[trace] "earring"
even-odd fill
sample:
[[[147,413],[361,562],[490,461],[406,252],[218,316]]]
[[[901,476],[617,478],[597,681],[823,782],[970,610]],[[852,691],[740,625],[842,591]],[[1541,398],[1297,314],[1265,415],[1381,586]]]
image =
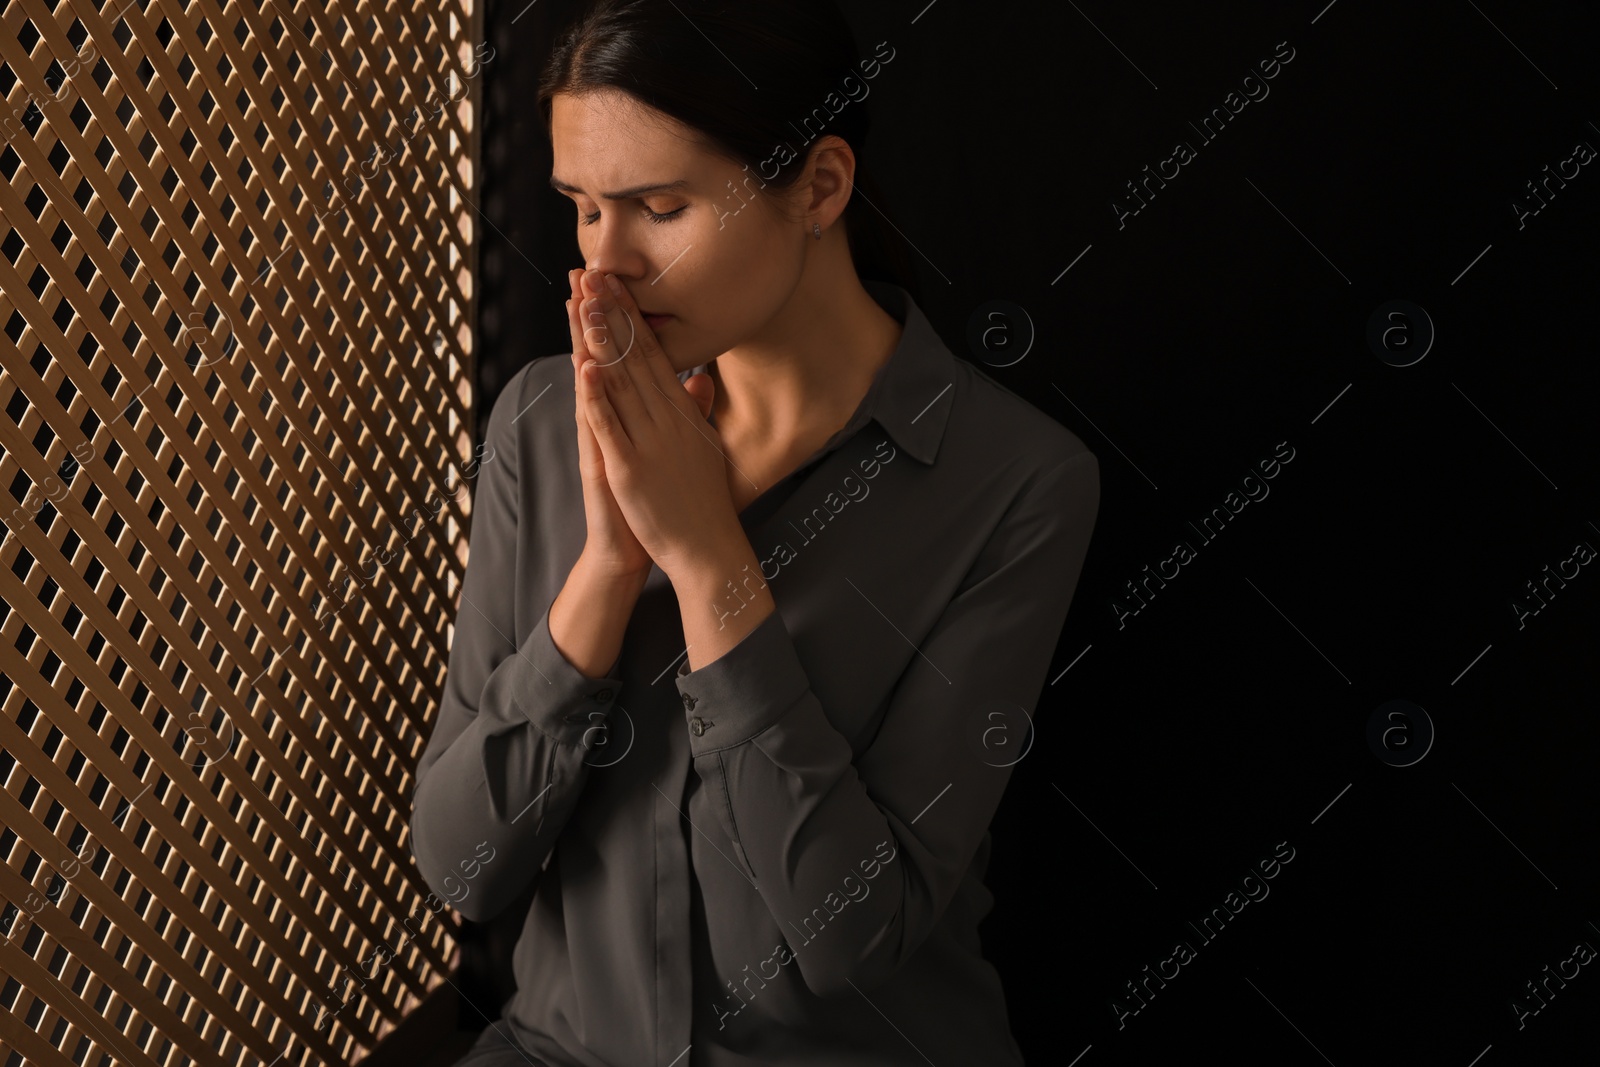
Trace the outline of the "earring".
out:
[[[819,222],[813,222],[813,229],[814,235],[818,240],[822,240],[822,230]]]

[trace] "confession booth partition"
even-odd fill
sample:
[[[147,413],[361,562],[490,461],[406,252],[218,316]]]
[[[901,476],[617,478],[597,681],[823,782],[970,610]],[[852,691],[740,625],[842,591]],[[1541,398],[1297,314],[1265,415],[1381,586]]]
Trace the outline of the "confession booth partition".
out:
[[[482,67],[487,60],[479,0],[238,0],[0,0],[0,409],[0,511],[0,1065],[296,1065],[395,1062],[393,1044],[452,975],[456,914],[421,881],[406,840],[415,767],[437,712],[466,549],[477,460],[472,395]]]

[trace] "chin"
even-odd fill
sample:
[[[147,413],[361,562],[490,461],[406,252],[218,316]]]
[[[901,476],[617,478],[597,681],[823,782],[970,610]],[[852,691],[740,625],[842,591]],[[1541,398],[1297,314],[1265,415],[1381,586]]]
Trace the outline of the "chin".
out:
[[[709,362],[709,359],[702,359],[692,355],[680,355],[663,343],[663,350],[666,355],[667,359],[675,374],[691,370],[703,363]]]

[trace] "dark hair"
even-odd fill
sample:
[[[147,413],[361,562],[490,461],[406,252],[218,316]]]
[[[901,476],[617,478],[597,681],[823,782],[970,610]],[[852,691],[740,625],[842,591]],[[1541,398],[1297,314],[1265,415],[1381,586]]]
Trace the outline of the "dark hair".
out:
[[[852,76],[859,85],[876,61],[863,62],[848,23],[832,0],[596,0],[558,40],[540,83],[538,101],[548,135],[554,95],[616,89],[698,132],[708,149],[749,168],[756,180],[780,191],[794,187],[816,138],[833,133],[849,144],[856,157],[855,185],[843,215],[851,257],[859,275],[901,285],[920,303],[920,289],[905,240],[885,218],[887,204],[862,157],[871,120],[866,106],[871,90],[857,100],[844,85]],[[780,146],[790,145],[792,158],[777,163]],[[824,101],[844,101],[836,113]]]

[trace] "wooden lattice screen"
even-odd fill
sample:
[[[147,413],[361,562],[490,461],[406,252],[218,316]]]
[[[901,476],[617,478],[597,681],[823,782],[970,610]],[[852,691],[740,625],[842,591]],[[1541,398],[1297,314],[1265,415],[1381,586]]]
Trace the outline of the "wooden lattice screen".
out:
[[[0,1064],[332,1064],[358,1061],[450,972],[453,913],[421,881],[405,840],[415,766],[438,706],[478,462],[471,415],[479,74],[491,59],[474,0],[422,5],[382,0],[0,0],[0,409],[0,511]]]

